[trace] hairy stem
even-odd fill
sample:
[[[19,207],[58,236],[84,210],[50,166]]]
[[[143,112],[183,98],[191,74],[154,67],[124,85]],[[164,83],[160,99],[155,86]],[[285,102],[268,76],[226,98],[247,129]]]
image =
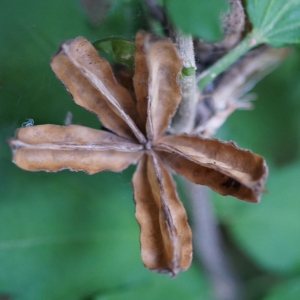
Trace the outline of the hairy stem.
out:
[[[202,264],[209,280],[211,284],[215,300],[237,300],[241,299],[241,290],[240,283],[234,275],[227,257],[225,253],[220,232],[217,223],[218,223],[210,201],[207,188],[203,186],[192,183],[184,179],[185,185],[189,193],[189,197],[191,201],[191,216],[193,224],[193,233],[194,255]]]
[[[212,288],[215,300],[236,300],[241,299],[241,290],[240,283],[233,274],[227,257],[222,247],[221,234],[217,224],[217,220],[213,210],[210,204],[210,200],[206,192],[205,187],[183,180],[186,189],[189,193],[193,224],[192,224],[194,240],[193,240],[195,256],[201,261]],[[187,75],[183,74],[179,80],[182,94],[182,99],[176,114],[173,118],[172,124],[172,128],[176,133],[183,132],[189,133],[194,129],[197,103],[200,92],[197,86],[195,72],[190,75],[187,71]],[[183,34],[169,25],[170,37],[177,47],[183,63],[183,69],[195,71],[196,68],[192,36]],[[223,71],[237,59],[253,47],[250,37],[243,41],[233,50],[233,54],[226,55],[224,59],[221,59],[221,63],[217,62],[212,68],[205,71],[200,81],[200,86],[203,87],[214,78],[213,74],[219,74]]]
[[[177,133],[187,132],[191,132],[194,126],[195,117],[196,111],[196,106],[198,98],[195,72],[196,68],[194,50],[193,44],[193,40],[191,35],[185,35],[178,30],[170,26],[170,36],[172,40],[176,46],[178,50],[183,63],[183,68],[182,73],[179,79],[179,84],[181,88],[182,99],[175,115],[172,121],[172,129]]]

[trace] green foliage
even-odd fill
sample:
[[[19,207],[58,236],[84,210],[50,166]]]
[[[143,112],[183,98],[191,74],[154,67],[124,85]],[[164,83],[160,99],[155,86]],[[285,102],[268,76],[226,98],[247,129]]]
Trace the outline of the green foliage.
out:
[[[200,277],[197,271],[193,268],[187,272],[180,275],[180,277],[172,279],[165,276],[164,275],[148,274],[147,279],[142,283],[121,288],[122,289],[106,293],[101,292],[90,300],[126,300],[139,299],[141,298],[145,300],[162,299],[182,300],[183,299],[209,299],[209,295],[205,281],[202,277]]]
[[[279,47],[290,44],[300,44],[300,0],[247,0],[247,10],[251,21],[254,26],[255,34],[260,42],[265,42],[277,47]]]
[[[143,15],[142,4],[141,0],[109,0],[111,3],[108,14],[101,22],[97,29],[92,31],[98,35],[95,35],[95,40],[112,36],[120,36],[127,39],[133,39],[135,35],[136,30],[140,29],[145,27],[145,16]]]
[[[73,113],[73,123],[99,128],[99,121],[89,113],[75,105],[61,83],[56,79],[49,66],[49,60],[62,41],[81,35],[92,41],[114,36],[133,40],[136,30],[147,27],[139,0],[123,0],[113,1],[108,14],[99,27],[92,27],[78,2],[65,0],[51,0],[42,1],[28,0],[24,1],[2,1],[0,13],[1,40],[0,55],[0,244],[0,299],[2,294],[12,295],[13,299],[27,300],[124,299],[209,299],[208,286],[196,264],[174,279],[145,270],[140,260],[138,236],[140,232],[135,220],[130,179],[134,168],[119,174],[106,172],[90,176],[86,174],[66,171],[55,174],[24,172],[11,164],[11,154],[5,139],[13,136],[14,130],[29,118],[34,119],[35,124],[62,124],[68,111]],[[299,193],[300,170],[300,90],[299,86],[300,68],[300,53],[295,50],[282,66],[254,89],[258,96],[254,111],[235,112],[219,133],[219,137],[236,141],[239,145],[264,155],[271,166],[267,186],[268,192],[263,196],[260,204],[252,205],[229,198],[213,195],[220,222],[227,228],[237,247],[266,274],[279,274],[278,284],[269,291],[265,290],[264,300],[299,299],[300,247],[299,217],[300,213]],[[274,45],[298,42],[299,32],[299,1],[260,1],[248,0],[249,15],[256,28]],[[224,4],[216,5],[215,1],[171,1],[167,2],[169,13],[182,29],[208,39],[217,39],[220,35],[218,13],[225,10]],[[253,282],[252,289],[258,289]]]
[[[114,37],[110,37],[112,38],[107,38],[95,41],[93,44],[94,46],[98,51],[102,51],[109,55],[113,60],[113,61],[125,64],[129,66],[132,70],[134,63],[134,59],[135,45],[133,41],[130,41],[122,38]]]
[[[208,1],[204,0],[188,0],[184,1],[178,0],[165,0],[168,16],[173,20],[174,24],[180,28],[183,32],[191,34],[201,38],[205,40],[212,41],[221,39],[222,35],[220,20],[220,14],[225,12],[228,8],[227,2],[224,0],[212,0]]]
[[[300,151],[300,129],[299,125],[300,113],[300,88],[298,83],[300,74],[300,55],[299,50],[293,50],[279,67],[256,86],[253,92],[256,96],[257,100],[253,102],[254,109],[249,111],[237,111],[226,121],[225,126],[221,127],[218,133],[221,138],[226,140],[231,139],[237,141],[241,147],[247,148],[266,157],[269,164],[280,166],[291,163],[299,157]]]
[[[11,163],[11,153],[6,140],[14,135],[15,129],[21,126],[28,118],[32,118],[36,125],[49,123],[63,125],[67,112],[71,111],[73,115],[73,123],[98,128],[100,124],[97,118],[75,104],[68,93],[50,69],[49,60],[57,50],[61,41],[82,35],[93,41],[112,35],[133,39],[136,32],[145,21],[140,11],[140,1],[117,0],[113,2],[108,15],[98,28],[90,26],[82,9],[76,1],[61,0],[41,1],[30,0],[26,1],[6,1],[2,3],[0,13],[0,26],[7,29],[0,31],[1,46],[0,51],[0,197],[0,300],[3,294],[11,295],[13,299],[26,300],[65,300],[102,298],[125,299],[131,296],[137,299],[145,296],[146,291],[152,299],[160,299],[173,292],[173,298],[185,294],[191,299],[198,297],[206,298],[207,285],[200,271],[195,266],[178,276],[175,280],[165,275],[155,274],[144,268],[141,262],[139,250],[139,229],[134,216],[134,206],[130,181],[133,170],[118,174],[106,172],[90,176],[81,172],[77,173],[65,171],[53,175],[42,172],[31,173],[20,170]]]
[[[87,299],[96,293],[108,299],[131,299],[127,295],[140,295],[146,289],[152,289],[148,299],[160,298],[172,289],[175,299],[180,299],[177,295],[188,294],[192,298],[205,293],[205,283],[197,270],[193,268],[175,280],[163,275],[157,275],[150,272],[143,267],[139,257],[138,226],[135,222],[131,186],[128,180],[133,170],[124,174],[102,173],[92,176],[81,173],[76,174],[65,171],[57,174],[29,173],[16,168],[6,159],[1,168],[7,175],[2,181],[1,187],[5,193],[0,202],[0,259],[1,263],[0,276],[0,291],[14,295],[18,295],[18,299],[42,300],[64,299],[62,300]],[[118,188],[111,188],[112,182],[118,182]],[[18,182],[17,189],[11,182]]]
[[[199,88],[202,89],[216,77],[228,68],[232,64],[248,51],[257,46],[266,43],[274,47],[280,47],[288,45],[298,45],[300,42],[300,0],[247,0],[247,11],[253,26],[252,31],[233,49],[203,73],[200,77],[198,83]]]
[[[298,183],[300,179],[299,169],[300,167],[300,161],[281,170],[271,169],[272,176],[270,178],[267,185],[268,193],[262,197],[262,202],[258,205],[254,205],[237,202],[231,205],[227,208],[223,208],[224,217],[223,221],[227,224],[232,234],[238,243],[246,253],[250,255],[260,266],[272,271],[284,273],[296,273],[300,271],[300,255],[299,251],[300,229],[299,222],[300,208],[298,194],[299,196],[299,188]],[[288,186],[288,189],[283,188]],[[219,201],[225,201],[220,199]]]
[[[29,175],[7,163],[5,170],[7,175],[3,183],[7,187],[0,203],[1,208],[0,224],[1,228],[0,243],[0,258],[1,262],[0,281],[0,290],[13,295],[18,295],[18,299],[83,299],[99,289],[107,290],[114,289],[126,282],[143,282],[148,279],[135,275],[141,265],[135,257],[139,257],[138,242],[134,237],[139,233],[132,215],[133,206],[131,202],[131,192],[130,185],[126,184],[122,176],[117,175],[118,179],[111,174],[104,174],[90,178],[83,174],[58,174],[54,181],[49,174],[38,173]],[[115,193],[110,193],[109,185],[112,180],[117,180],[126,187],[121,189],[115,189]],[[114,211],[108,207],[110,201],[114,201]],[[94,189],[98,182],[101,182],[100,189]],[[12,183],[19,182],[16,189]],[[120,251],[124,254],[119,255]]]
[[[255,89],[258,95],[258,101],[254,101],[255,109],[251,112],[236,112],[229,119],[219,132],[219,137],[236,141],[239,145],[259,153],[266,157],[270,170],[266,187],[267,191],[262,197],[261,202],[257,205],[248,204],[235,199],[213,195],[221,221],[226,224],[237,244],[259,266],[270,272],[275,272],[279,274],[300,274],[300,229],[299,225],[300,205],[299,201],[300,161],[300,153],[299,149],[300,139],[300,129],[298,125],[300,114],[300,90],[297,84],[299,76],[300,61],[299,52],[294,51],[283,65],[261,82]]]
[[[289,280],[287,281],[283,284],[278,285],[273,288],[263,300],[295,300],[300,298],[300,278],[294,278],[296,279]]]

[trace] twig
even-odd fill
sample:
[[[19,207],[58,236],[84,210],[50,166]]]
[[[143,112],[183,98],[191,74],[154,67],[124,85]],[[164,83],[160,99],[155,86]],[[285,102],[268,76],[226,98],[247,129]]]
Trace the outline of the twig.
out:
[[[262,45],[250,51],[237,61],[217,78],[213,83],[213,90],[208,93],[209,94],[203,93],[203,99],[197,104],[197,113],[196,126],[193,133],[208,137],[215,134],[215,133],[222,125],[231,113],[237,109],[250,109],[254,106],[249,102],[256,98],[254,94],[247,93],[253,88],[255,84],[272,71],[287,54],[290,49],[284,48],[276,49],[266,45]],[[212,109],[207,111],[207,100],[210,104],[210,99],[213,104]],[[210,111],[211,115],[207,115]]]
[[[214,299],[221,300],[237,300],[241,299],[241,293],[240,284],[234,276],[227,258],[225,254],[219,230],[217,226],[217,220],[209,200],[206,187],[200,185],[196,185],[186,180],[184,180],[185,185],[189,193],[192,208],[191,213],[192,214],[194,254],[196,258],[200,261],[204,268],[211,283],[213,289]]]
[[[218,60],[231,49],[238,44],[242,37],[246,33],[245,30],[246,16],[244,10],[241,0],[227,0],[230,6],[230,11],[225,14],[221,15],[221,20],[224,36],[223,40],[215,42],[206,42],[200,39],[194,39],[195,55],[198,69],[197,70],[198,75],[205,69],[213,64]]]
[[[181,76],[179,79],[179,83],[181,87],[182,99],[175,115],[172,122],[172,128],[175,132],[179,133],[184,132],[191,132],[195,124],[196,108],[198,98],[195,72],[196,68],[192,36],[183,34],[172,26],[169,26],[170,36],[172,40],[175,44],[178,50],[183,63],[183,71]],[[184,74],[185,69],[189,74]]]
[[[245,37],[238,45],[220,59],[213,65],[205,71],[201,73],[199,77],[197,78],[198,82],[198,86],[200,89],[204,89],[206,85],[214,79],[221,73],[224,71],[244,54],[254,47],[262,43],[262,41],[255,37],[255,32],[252,32]]]
[[[239,286],[231,272],[227,258],[222,250],[220,234],[219,230],[216,226],[217,222],[210,205],[209,200],[206,195],[204,196],[204,187],[185,181],[186,190],[190,191],[190,197],[192,208],[195,254],[202,262],[206,271],[216,298],[218,300],[236,300],[240,299]],[[191,132],[195,127],[196,109],[199,92],[197,88],[196,81],[195,72],[189,76],[181,76],[180,83],[183,97],[176,114],[173,119],[172,128],[175,132]],[[176,45],[182,59],[184,68],[192,68],[196,69],[192,37],[188,35],[184,35],[179,31],[169,25],[171,38]]]

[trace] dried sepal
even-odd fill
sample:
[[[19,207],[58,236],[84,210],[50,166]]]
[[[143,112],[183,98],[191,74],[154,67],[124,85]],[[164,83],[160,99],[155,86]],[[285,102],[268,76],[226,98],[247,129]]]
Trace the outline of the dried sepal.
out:
[[[16,131],[16,139],[18,139],[25,143],[33,144],[50,143],[62,145],[65,144],[76,144],[80,145],[84,144],[89,145],[95,145],[100,144],[109,146],[110,145],[114,145],[118,147],[125,144],[130,145],[133,149],[142,148],[139,144],[135,143],[130,140],[118,136],[112,133],[106,131],[94,129],[87,127],[79,125],[75,125],[63,126],[47,124],[45,125],[39,125],[21,128]]]
[[[181,270],[185,270],[190,264],[192,255],[191,232],[187,220],[186,213],[177,195],[173,180],[169,173],[158,156],[153,153],[150,154],[146,153],[140,161],[133,178],[134,196],[136,207],[136,217],[141,229],[140,237],[141,247],[141,254],[143,262],[147,268],[161,272],[167,272],[175,276]]]
[[[137,104],[137,108],[142,120],[145,129],[146,126],[147,116],[148,91],[149,77],[149,72],[147,64],[146,52],[145,45],[145,36],[147,35],[144,31],[140,31],[136,34],[135,41],[135,54],[134,58],[135,64],[135,71],[133,79],[133,83],[136,97]]]
[[[207,185],[218,192],[223,195],[232,195],[242,200],[253,202],[258,202],[267,176],[267,169],[265,161],[261,156],[244,149],[238,148],[236,144],[232,142],[222,142],[217,139],[206,139],[196,136],[190,136],[184,135],[166,136],[161,138],[154,147],[154,149],[172,154],[168,156],[163,155],[167,163],[177,172],[183,175],[195,183]]]
[[[176,187],[171,175],[161,159],[157,153],[153,152],[152,158],[153,162],[153,169],[157,178],[160,189],[163,206],[166,206],[168,209],[165,214],[170,213],[169,220],[173,222],[175,238],[177,243],[174,243],[175,250],[173,250],[174,254],[173,261],[173,274],[177,274],[180,270],[184,270],[188,268],[191,262],[192,256],[192,246],[191,239],[192,237],[191,230],[187,222],[187,217],[186,212],[177,194]],[[164,223],[167,221],[163,219]]]
[[[107,132],[76,125],[67,126],[49,125],[41,125],[37,126],[25,127],[17,130],[15,138],[10,140],[10,144],[13,150],[13,160],[16,165],[23,169],[33,171],[45,170],[46,171],[58,171],[64,169],[68,169],[76,171],[84,171],[91,174],[105,170],[120,171],[137,162],[142,153],[142,146],[132,143],[125,139]]]
[[[257,191],[244,185],[230,177],[229,176],[208,167],[205,167],[186,158],[177,154],[165,152],[160,152],[159,154],[166,164],[170,166],[175,172],[183,176],[194,183],[204,185],[209,187],[218,193],[224,196],[229,195],[250,202],[257,202],[260,192],[261,188],[260,186],[258,191]]]
[[[163,134],[170,121],[170,119],[174,114],[181,99],[180,87],[177,82],[177,78],[182,67],[182,63],[178,53],[172,42],[166,39],[157,39],[153,41],[149,38],[148,36],[149,42],[145,44],[147,56],[147,63],[149,71],[149,90],[147,114],[148,118],[147,123],[147,134],[149,140],[155,140]]]
[[[112,69],[107,61],[99,56],[95,48],[85,39],[80,36],[74,39],[67,41],[62,44],[59,52],[52,58],[51,67],[58,77],[66,86],[72,95],[76,103],[97,114],[102,123],[108,128],[120,135],[131,138],[135,136],[140,142],[145,142],[145,139],[139,128],[141,128],[141,122],[133,100],[128,91],[117,83],[113,75]]]
[[[76,103],[97,114],[104,126],[117,134],[76,125],[63,126],[47,125],[33,126],[19,129],[9,142],[13,150],[13,160],[21,168],[33,171],[43,170],[48,171],[56,171],[68,168],[77,171],[82,170],[91,174],[104,170],[121,171],[129,165],[139,162],[133,177],[134,197],[136,205],[136,218],[140,226],[141,254],[143,263],[150,269],[175,275],[180,271],[189,268],[192,254],[191,231],[187,222],[186,213],[177,195],[174,182],[168,170],[168,165],[178,172],[194,182],[207,185],[222,195],[232,195],[251,202],[257,202],[262,191],[267,172],[263,157],[237,147],[234,143],[186,135],[162,136],[181,99],[180,89],[177,83],[177,76],[181,69],[181,61],[174,45],[169,41],[140,31],[136,36],[135,75],[133,82],[136,94],[133,98],[131,75],[126,77],[126,83],[121,76],[119,86],[107,61],[99,57],[97,52],[88,41],[80,37],[62,44],[61,49],[52,59],[51,66],[73,96]],[[132,91],[128,92],[122,85],[128,86]],[[144,119],[141,123],[140,116]]]
[[[74,99],[75,103],[96,114],[104,126],[117,133],[121,136],[128,137],[134,140],[135,138],[131,130],[125,121],[113,110],[111,108],[104,95],[99,92],[89,81],[76,66],[72,64],[68,57],[64,53],[60,53],[53,57],[51,64],[53,70],[61,81],[64,83]]]

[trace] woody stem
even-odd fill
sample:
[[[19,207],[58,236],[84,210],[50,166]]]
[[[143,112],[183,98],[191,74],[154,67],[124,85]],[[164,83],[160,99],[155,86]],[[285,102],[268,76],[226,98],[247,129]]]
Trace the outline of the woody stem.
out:
[[[180,133],[184,132],[188,133],[192,131],[194,124],[196,113],[196,107],[198,98],[195,72],[196,68],[194,51],[193,42],[192,36],[183,34],[180,30],[176,29],[171,25],[169,25],[170,36],[172,40],[176,46],[182,61],[183,65],[182,71],[179,80],[179,84],[181,88],[182,99],[175,115],[172,121],[172,128],[176,133]]]
[[[209,191],[206,186],[197,185],[186,180],[183,180],[188,191],[188,195],[190,199],[191,215],[193,226],[193,236],[194,254],[203,267],[210,282],[215,300],[236,300],[241,299],[242,287],[237,277],[232,269],[231,264],[224,250],[224,246],[218,225],[218,221],[211,202],[209,198]]]
[[[209,197],[202,188],[204,187],[183,180],[186,190],[190,192],[189,198],[192,209],[192,218],[199,221],[194,223],[193,229],[194,231],[194,241],[195,253],[203,264],[217,300],[236,300],[239,296],[239,285],[236,281],[229,267],[228,259],[220,247],[221,239],[221,233],[216,225],[217,221],[213,211],[209,203]],[[175,133],[180,133],[184,132],[189,133],[193,130],[195,122],[196,112],[196,108],[200,92],[197,87],[195,72],[196,68],[192,36],[183,34],[169,23],[170,36],[177,48],[183,63],[183,67],[179,82],[182,94],[182,100],[172,121],[172,128]],[[223,289],[219,288],[226,286],[227,290],[225,294]],[[213,260],[210,253],[214,253],[215,256]],[[199,193],[199,188],[203,191]],[[200,217],[197,213],[201,213]],[[200,240],[204,241],[199,243]]]
[[[216,63],[200,74],[201,75],[197,78],[198,82],[198,86],[202,91],[207,84],[214,80],[218,75],[224,71],[231,65],[236,61],[243,55],[253,48],[263,43],[264,42],[255,31],[252,31],[234,48],[220,59]]]

